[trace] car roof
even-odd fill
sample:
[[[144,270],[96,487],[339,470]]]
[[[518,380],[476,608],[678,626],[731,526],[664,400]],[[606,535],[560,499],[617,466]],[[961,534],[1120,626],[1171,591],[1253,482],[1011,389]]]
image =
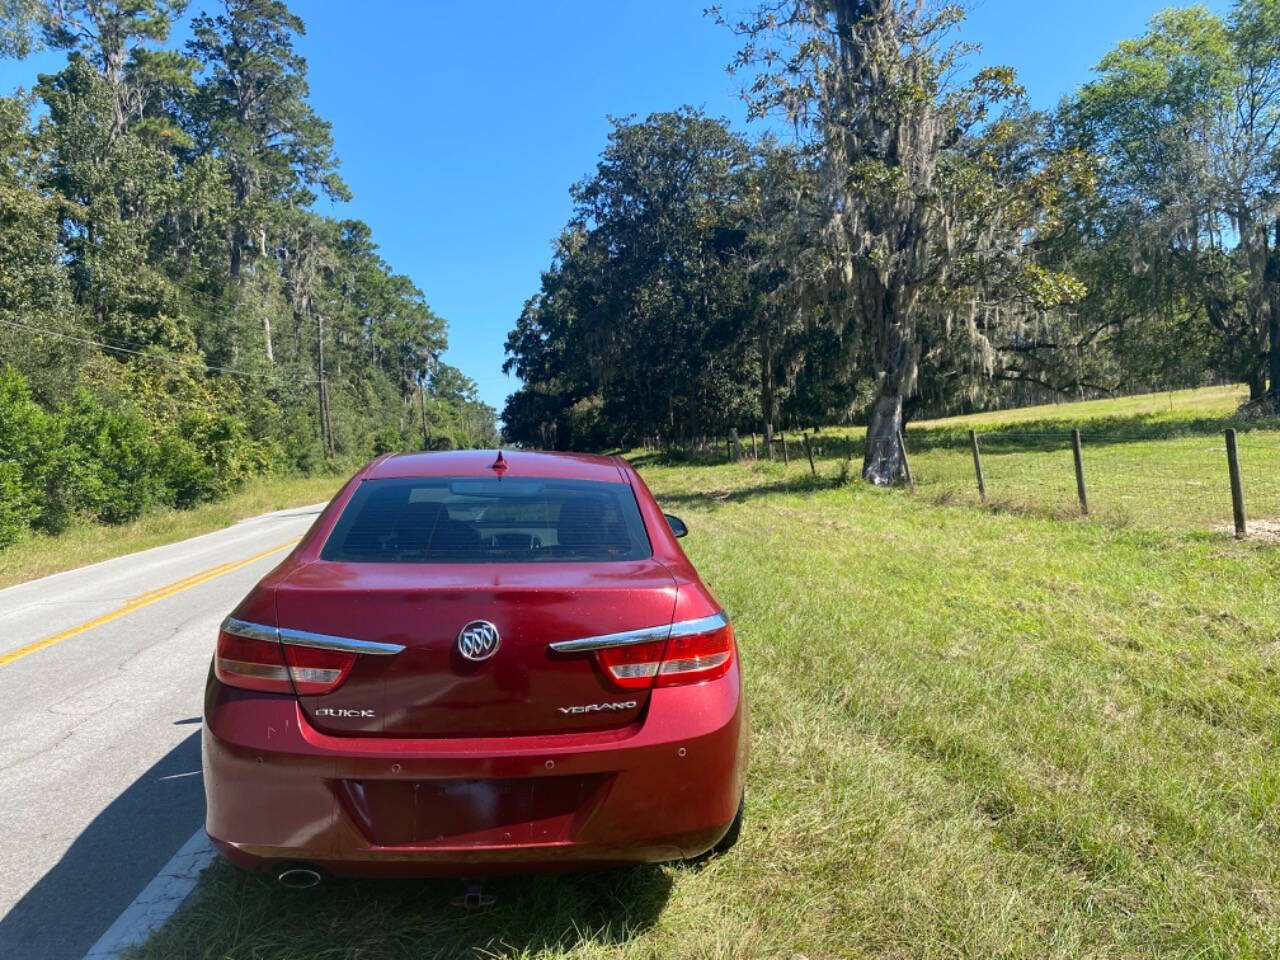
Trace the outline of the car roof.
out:
[[[507,466],[504,476],[573,479],[624,484],[627,480],[616,458],[600,455],[543,451],[503,450],[501,455]],[[460,450],[397,454],[375,462],[369,467],[364,479],[419,477],[496,476],[493,466],[499,455],[499,450]]]

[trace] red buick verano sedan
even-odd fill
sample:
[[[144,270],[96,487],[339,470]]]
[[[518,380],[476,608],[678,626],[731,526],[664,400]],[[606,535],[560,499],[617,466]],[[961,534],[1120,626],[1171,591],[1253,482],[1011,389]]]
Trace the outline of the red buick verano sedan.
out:
[[[219,850],[240,867],[269,870],[301,886],[325,872],[342,875],[456,875],[580,868],[691,858],[733,842],[740,824],[747,745],[746,711],[735,639],[728,619],[676,542],[685,525],[663,513],[634,469],[621,458],[547,453],[464,451],[383,456],[348,481],[292,553],[251,591],[221,626],[205,699],[203,747],[208,833]]]

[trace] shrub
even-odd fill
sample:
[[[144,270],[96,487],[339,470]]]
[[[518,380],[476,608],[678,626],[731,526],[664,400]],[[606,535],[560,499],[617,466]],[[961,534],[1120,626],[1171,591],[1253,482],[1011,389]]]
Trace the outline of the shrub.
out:
[[[166,494],[166,502],[170,505],[182,509],[216,498],[219,485],[216,472],[201,454],[195,443],[178,431],[170,429],[159,440],[159,456]]]
[[[405,443],[400,431],[395,427],[387,425],[380,428],[374,433],[372,450],[374,457],[391,452],[399,452],[405,449]]]
[[[38,511],[23,480],[22,471],[16,463],[0,460],[0,547],[6,546],[18,538],[29,525]]]
[[[44,524],[53,530],[61,529],[70,515],[84,514],[108,523],[122,523],[135,518],[153,504],[164,501],[165,488],[160,469],[160,449],[151,437],[146,421],[132,408],[106,409],[99,398],[83,389],[57,417],[61,443],[51,458]]]
[[[307,411],[297,406],[286,409],[282,422],[283,434],[281,438],[280,448],[283,455],[281,468],[288,472],[296,472],[309,475],[320,471],[324,465],[325,457],[319,441],[314,419]]]
[[[183,437],[191,442],[199,453],[209,471],[210,480],[199,499],[210,500],[225,497],[240,487],[250,476],[267,471],[269,463],[264,446],[252,439],[243,420],[228,413],[216,412],[187,413],[180,422],[180,431]]]
[[[46,450],[52,442],[50,417],[33,401],[26,380],[14,370],[0,370],[0,547],[11,543],[40,516],[44,478],[47,468]]]

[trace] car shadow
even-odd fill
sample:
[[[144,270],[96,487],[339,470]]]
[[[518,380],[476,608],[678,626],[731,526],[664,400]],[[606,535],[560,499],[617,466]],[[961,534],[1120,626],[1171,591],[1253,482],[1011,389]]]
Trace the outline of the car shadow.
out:
[[[573,874],[494,878],[484,884],[484,892],[497,898],[494,905],[470,912],[452,902],[464,889],[460,880],[329,880],[313,890],[292,891],[263,876],[249,875],[218,859],[205,873],[195,894],[142,952],[147,957],[219,956],[296,957],[315,952],[335,956],[424,956],[467,956],[523,956],[583,945],[619,944],[652,927],[667,903],[672,883],[670,870],[654,866]],[[76,838],[58,862],[0,920],[0,957],[28,960],[79,960],[205,820],[198,727],[105,808]]]
[[[79,960],[204,821],[204,800],[201,775],[200,734],[197,728],[108,805],[71,844],[58,862],[0,919],[0,957],[28,960]],[[56,804],[59,798],[50,796],[46,802]]]
[[[620,945],[652,928],[666,906],[672,886],[671,869],[647,866],[582,873],[496,878],[484,883],[484,892],[496,898],[493,905],[470,911],[453,902],[465,890],[460,880],[363,880],[329,879],[312,890],[289,890],[262,876],[246,874],[220,860],[206,872],[199,892],[141,954],[145,957],[246,955],[265,960],[315,955],[388,958],[451,957],[521,957]]]

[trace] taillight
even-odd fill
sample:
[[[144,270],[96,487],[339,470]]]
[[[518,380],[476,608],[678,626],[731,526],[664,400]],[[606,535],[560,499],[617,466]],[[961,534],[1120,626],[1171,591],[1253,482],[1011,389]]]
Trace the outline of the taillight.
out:
[[[734,640],[732,628],[723,613],[700,620],[674,623],[668,640],[601,647],[595,651],[599,665],[613,683],[624,689],[645,689],[695,683],[715,679],[726,674],[732,665]],[[588,645],[594,640],[607,641],[602,637],[577,642]],[[572,649],[571,642],[561,647]]]
[[[279,640],[243,636],[231,633],[225,627],[219,631],[214,667],[215,674],[220,681],[228,685],[245,689],[278,693],[293,693],[287,668],[284,662]]]
[[[656,686],[660,687],[705,681],[723,676],[730,668],[733,654],[734,638],[732,627],[726,624],[720,628],[707,632],[684,636],[673,636],[669,639],[663,661],[657,675]]]
[[[596,654],[597,660],[606,674],[617,686],[627,689],[649,689],[660,668],[666,641],[653,642],[599,649]]]
[[[281,632],[275,628],[229,619],[219,631],[214,670],[220,682],[240,688],[268,692],[313,695],[331,692],[343,682],[356,659],[356,653],[281,642]]]
[[[337,688],[345,679],[356,659],[357,654],[306,647],[294,646],[286,643],[283,647],[286,660],[291,673],[295,689],[299,695],[312,695],[328,693]]]

